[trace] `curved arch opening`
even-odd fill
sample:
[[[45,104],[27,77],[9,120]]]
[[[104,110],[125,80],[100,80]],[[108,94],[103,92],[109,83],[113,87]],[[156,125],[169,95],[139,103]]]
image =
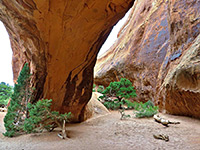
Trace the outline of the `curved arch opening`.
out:
[[[124,24],[126,21],[127,20],[132,8],[129,9],[129,10],[122,19],[118,21],[118,22],[113,28],[106,40],[102,46],[98,54],[98,57],[105,53],[108,49],[109,50],[110,47],[114,44],[118,37],[117,38],[118,32],[119,32],[121,28]]]
[[[5,27],[1,21],[0,22],[0,34],[1,32],[0,37],[0,83],[3,82],[8,83],[8,84],[13,86],[14,84],[13,79],[12,62],[12,52],[9,36]]]

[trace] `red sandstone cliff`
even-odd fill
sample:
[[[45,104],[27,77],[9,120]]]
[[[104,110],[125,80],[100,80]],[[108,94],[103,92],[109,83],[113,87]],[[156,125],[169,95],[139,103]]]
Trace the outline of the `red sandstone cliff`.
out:
[[[103,55],[99,57],[95,69],[95,83],[107,86],[111,81],[118,80],[122,77],[125,77],[131,80],[137,91],[139,101],[145,101],[151,99],[160,107],[160,110],[165,110],[169,113],[175,114],[192,116],[200,118],[200,38],[200,0],[191,0],[187,1],[177,0],[137,0],[135,2],[128,20],[118,35],[118,41]]]
[[[62,112],[66,112],[70,111],[73,113],[75,122],[82,119],[81,113],[83,109],[91,97],[93,81],[93,69],[96,61],[96,57],[99,49],[107,37],[113,26],[120,19],[121,19],[132,5],[134,0],[83,0],[75,0],[71,1],[67,0],[0,0],[0,19],[4,24],[9,34],[13,51],[13,62],[14,78],[16,79],[19,71],[24,61],[30,62],[31,70],[33,77],[33,85],[36,89],[34,95],[36,100],[43,98],[53,99],[52,109]]]

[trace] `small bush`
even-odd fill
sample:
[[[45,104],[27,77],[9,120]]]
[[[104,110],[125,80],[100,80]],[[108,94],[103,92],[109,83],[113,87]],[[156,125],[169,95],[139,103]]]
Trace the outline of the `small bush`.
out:
[[[39,100],[36,104],[33,104],[29,103],[28,105],[29,113],[29,117],[25,119],[24,127],[24,131],[28,132],[26,133],[37,132],[41,132],[45,129],[49,131],[51,131],[56,127],[60,127],[62,130],[63,126],[63,121],[68,122],[71,117],[71,112],[63,114],[58,113],[60,112],[55,111],[51,111],[50,108],[52,100],[44,99],[43,100]]]
[[[99,85],[97,89],[97,92],[102,93],[103,93],[103,92],[105,89],[103,85]]]
[[[139,102],[141,103],[134,102],[134,108],[136,111],[134,112],[135,116],[135,117],[140,118],[147,117],[151,117],[157,113],[158,113],[158,108],[159,107],[155,106],[154,105],[150,100],[145,103]]]
[[[135,106],[134,103],[133,103],[130,101],[126,99],[125,98],[124,102],[127,107],[127,109],[134,109]]]
[[[121,103],[118,103],[120,102],[116,99],[111,101],[106,101],[105,100],[104,105],[107,109],[111,109],[114,110],[119,109]]]
[[[128,115],[127,114],[126,116],[125,111],[126,110],[123,109],[119,110],[119,111],[121,115],[121,116],[120,120],[127,119],[125,118],[130,118],[132,116]]]
[[[95,90],[96,86],[94,83],[93,86],[92,92],[96,92],[96,88]]]

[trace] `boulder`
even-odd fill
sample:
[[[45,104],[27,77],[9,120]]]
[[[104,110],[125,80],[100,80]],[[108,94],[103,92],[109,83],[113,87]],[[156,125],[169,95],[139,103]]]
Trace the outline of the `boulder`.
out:
[[[130,79],[135,87],[138,95],[137,100],[142,101],[152,100],[154,102],[163,110],[173,114],[186,115],[200,118],[200,112],[198,111],[200,107],[200,81],[200,71],[199,73],[200,59],[199,37],[200,29],[200,1],[194,0],[187,1],[177,0],[141,0],[135,2],[128,19],[118,34],[118,39],[112,47],[104,54],[99,57],[94,71],[95,73],[95,84],[107,86],[112,81],[120,80],[123,77]]]
[[[110,113],[106,107],[98,100],[98,97],[102,95],[102,94],[97,92],[93,92],[92,96],[90,100],[83,111],[83,117],[85,117],[81,120],[86,120],[91,118],[95,118],[106,115]]]
[[[93,69],[95,64],[98,51],[106,39],[112,28],[125,14],[133,4],[135,0],[108,0],[104,1],[96,0],[75,0],[71,1],[65,0],[0,0],[0,19],[4,24],[8,32],[10,39],[13,52],[13,65],[14,79],[16,80],[22,67],[25,62],[29,62],[32,75],[32,86],[35,88],[34,93],[34,101],[44,98],[53,99],[52,109],[63,113],[68,112],[72,112],[74,121],[80,121],[82,110],[90,99],[92,93],[93,79]]]
[[[174,65],[171,65],[167,75],[164,80],[158,92],[158,100],[157,100],[161,109],[165,110],[169,113],[171,114],[182,115],[190,116],[198,118],[200,118],[200,64],[200,35],[198,35],[198,36],[190,46],[189,46],[184,55],[178,64],[174,67]]]

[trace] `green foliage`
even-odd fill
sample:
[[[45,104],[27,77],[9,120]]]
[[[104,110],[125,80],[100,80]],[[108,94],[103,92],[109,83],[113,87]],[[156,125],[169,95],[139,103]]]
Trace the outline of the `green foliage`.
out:
[[[122,79],[118,82],[115,81],[110,83],[111,84],[107,87],[106,88],[103,92],[103,94],[107,95],[105,96],[113,97],[117,97],[119,99],[125,98],[126,99],[133,97],[136,97],[137,96],[133,86],[132,87],[132,83],[130,82],[131,81],[125,78],[120,78]]]
[[[4,125],[6,129],[6,133],[4,133],[4,136],[8,136],[11,137],[21,133],[22,131],[23,133],[23,127],[22,129],[21,124],[23,124],[24,118],[25,116],[23,115],[27,113],[26,107],[25,107],[30,98],[30,88],[29,90],[30,84],[30,76],[31,76],[29,67],[27,63],[26,63],[21,71],[17,81],[17,85],[16,83],[14,87],[14,92],[11,97],[10,107],[9,105],[8,110],[8,111],[4,119]]]
[[[37,132],[41,132],[45,129],[49,130],[47,131],[52,131],[54,128],[58,126],[58,127],[62,128],[62,124],[64,119],[67,123],[71,116],[71,112],[63,114],[58,113],[60,112],[55,111],[51,111],[50,108],[52,100],[44,99],[42,100],[40,100],[35,104],[28,103],[29,113],[29,117],[25,119],[24,127],[24,131],[28,132],[26,133]]]
[[[132,117],[130,115],[126,115],[125,112],[125,111],[126,110],[122,109],[120,110],[119,111],[121,115],[121,119],[120,117],[121,120]]]
[[[136,117],[139,118],[147,117],[151,117],[157,113],[158,113],[158,108],[159,107],[155,106],[154,105],[150,100],[145,103],[139,102],[141,103],[134,102],[134,106],[135,104],[134,109],[137,111],[135,112],[134,112]]]
[[[107,109],[111,109],[114,110],[119,109],[120,105],[121,104],[123,104],[121,102],[119,103],[118,99],[117,99],[110,101],[106,101],[103,103],[104,105]]]
[[[125,105],[127,108],[131,108],[133,107],[133,103],[126,99],[134,97],[137,97],[136,92],[130,81],[131,80],[129,80],[125,78],[121,78],[119,82],[111,82],[108,87],[107,86],[105,90],[102,90],[105,88],[102,86],[98,86],[100,87],[99,92],[100,92],[104,95],[102,96],[101,96],[97,99],[99,100],[109,109],[119,109],[119,111],[121,115],[121,119],[124,119],[130,117],[130,115],[126,115],[124,111],[125,109]]]
[[[93,86],[92,92],[96,92],[95,87],[96,89],[96,85],[94,83]]]
[[[103,85],[99,85],[97,89],[97,92],[102,93],[103,93],[104,89],[105,90]]]
[[[149,101],[145,103],[139,103],[135,102],[133,103],[130,101],[126,99],[128,99],[132,97],[137,97],[136,92],[132,84],[128,79],[122,78],[121,79],[119,82],[111,82],[107,88],[102,92],[103,96],[101,96],[97,99],[99,100],[109,109],[116,110],[114,109],[119,109],[119,111],[121,115],[121,119],[127,118],[131,116],[125,114],[125,109],[132,109],[134,108],[136,110],[135,115],[138,118],[147,117],[151,117],[158,112],[158,107],[154,105],[151,101]]]
[[[101,93],[104,95],[99,97],[99,98],[108,109],[116,109],[121,108],[124,106],[122,105],[129,104],[130,106],[130,101],[126,100],[127,99],[132,97],[136,97],[136,92],[130,81],[131,80],[129,80],[125,78],[120,78],[122,79],[118,82],[111,82],[109,86]]]
[[[4,83],[6,82],[1,82],[0,85],[0,107],[6,106],[8,103],[9,99],[11,96],[13,91],[13,87],[8,84]]]
[[[14,92],[11,97],[11,102],[9,108],[8,106],[8,111],[4,119],[4,125],[6,129],[4,136],[12,137],[18,135],[22,134],[27,133],[42,131],[43,129],[47,129],[49,131],[53,130],[54,128],[58,126],[62,129],[62,121],[67,122],[68,120],[71,116],[71,112],[63,114],[59,114],[59,112],[53,111],[50,110],[50,108],[52,100],[41,100],[34,104],[31,104],[32,90],[30,87],[30,78],[31,76],[29,67],[27,63],[26,63],[21,71],[19,76],[17,82],[14,87]]]
[[[135,107],[134,103],[133,103],[130,101],[126,99],[125,98],[124,102],[127,107],[127,109],[133,109]]]

